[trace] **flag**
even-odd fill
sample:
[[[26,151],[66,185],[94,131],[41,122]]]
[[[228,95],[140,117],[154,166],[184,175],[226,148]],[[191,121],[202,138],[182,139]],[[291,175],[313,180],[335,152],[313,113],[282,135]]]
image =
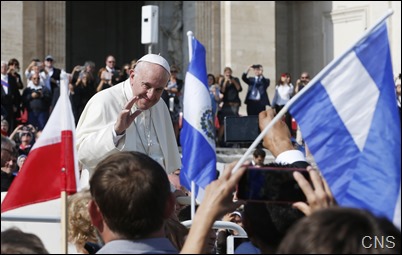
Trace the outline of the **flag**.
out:
[[[365,36],[340,58],[333,61],[316,76],[304,90],[308,88],[289,108],[290,112],[295,118],[300,126],[302,134],[318,166],[329,185],[338,203],[342,206],[355,207],[368,210],[378,216],[384,216],[393,222],[395,214],[400,216],[401,129],[397,106],[388,36],[386,23],[384,19],[378,25],[367,31]]]
[[[212,105],[207,81],[206,60],[206,52],[204,47],[198,40],[192,37],[192,48],[193,50],[192,57],[185,80],[185,89],[183,99],[183,125],[180,136],[180,140],[182,147],[182,168],[180,174],[180,181],[183,186],[191,191],[191,181],[194,181],[196,185],[196,195],[198,199],[202,199],[199,195],[203,192],[198,192],[200,186],[203,190],[210,182],[216,178],[216,163],[215,140],[214,114],[212,111]]]
[[[23,206],[55,199],[60,197],[61,191],[65,191],[69,194],[76,193],[78,188],[78,164],[76,159],[75,140],[75,124],[70,103],[67,92],[67,84],[69,83],[62,79],[60,87],[60,97],[41,135],[32,148],[22,168],[12,183],[1,205],[1,213]]]

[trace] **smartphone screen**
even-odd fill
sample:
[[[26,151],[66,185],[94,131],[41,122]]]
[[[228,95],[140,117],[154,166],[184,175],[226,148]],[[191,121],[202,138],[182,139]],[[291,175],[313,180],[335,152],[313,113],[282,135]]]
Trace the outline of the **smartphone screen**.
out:
[[[258,121],[258,115],[252,115],[250,116],[226,116],[224,119],[224,138],[225,142],[242,143],[248,143],[252,142],[257,138],[260,133]]]
[[[284,203],[291,203],[301,201],[306,201],[306,197],[294,178],[293,173],[294,171],[298,171],[310,182],[310,178],[307,169],[295,168],[262,167],[261,168],[250,166],[243,175],[239,183],[237,193],[237,197],[242,200],[252,201]]]

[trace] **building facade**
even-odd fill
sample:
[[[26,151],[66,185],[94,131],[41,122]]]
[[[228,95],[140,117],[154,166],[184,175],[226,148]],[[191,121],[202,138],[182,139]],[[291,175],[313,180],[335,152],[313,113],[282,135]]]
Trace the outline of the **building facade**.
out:
[[[396,1],[262,1],[136,1],[99,1],[95,2],[79,1],[1,1],[1,59],[6,61],[14,57],[20,61],[21,69],[26,69],[33,57],[42,59],[50,53],[55,59],[55,66],[70,72],[75,65],[82,64],[88,60],[95,61],[97,69],[105,65],[105,57],[110,54],[115,55],[118,66],[140,57],[149,51],[149,45],[141,45],[141,7],[145,5],[155,5],[159,7],[159,24],[158,43],[151,46],[152,52],[161,54],[167,58],[169,62],[180,66],[182,79],[188,66],[188,45],[187,32],[192,31],[199,41],[207,48],[207,71],[216,75],[223,72],[224,67],[228,66],[232,68],[235,76],[240,77],[243,71],[252,64],[262,64],[264,68],[264,75],[272,80],[268,95],[272,98],[277,77],[284,72],[291,72],[294,82],[302,71],[308,71],[313,77],[334,58],[338,56],[361,36],[365,30],[391,9],[395,12],[388,20],[388,25],[395,76],[401,72],[401,3]],[[240,98],[244,99],[247,90],[243,90]],[[239,112],[246,115],[244,104]]]

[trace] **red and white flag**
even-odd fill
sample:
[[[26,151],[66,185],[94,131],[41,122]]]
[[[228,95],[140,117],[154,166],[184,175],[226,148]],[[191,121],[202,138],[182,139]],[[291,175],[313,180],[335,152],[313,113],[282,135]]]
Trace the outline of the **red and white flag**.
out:
[[[67,88],[68,83],[64,78],[60,85],[60,97],[41,135],[32,148],[22,168],[12,183],[1,205],[1,213],[23,206],[55,199],[60,197],[61,191],[65,191],[69,194],[76,193],[79,189],[79,182],[78,163],[76,159],[75,138],[75,124],[70,102],[68,97]]]

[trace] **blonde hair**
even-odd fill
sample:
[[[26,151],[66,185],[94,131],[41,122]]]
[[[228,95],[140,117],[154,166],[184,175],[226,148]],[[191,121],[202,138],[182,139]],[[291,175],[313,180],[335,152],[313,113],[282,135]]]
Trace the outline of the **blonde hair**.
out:
[[[68,241],[75,244],[78,248],[84,249],[84,246],[87,241],[93,242],[97,242],[97,238],[96,231],[94,227],[91,223],[91,221],[88,209],[88,204],[91,199],[90,190],[86,189],[72,195],[68,199]]]

